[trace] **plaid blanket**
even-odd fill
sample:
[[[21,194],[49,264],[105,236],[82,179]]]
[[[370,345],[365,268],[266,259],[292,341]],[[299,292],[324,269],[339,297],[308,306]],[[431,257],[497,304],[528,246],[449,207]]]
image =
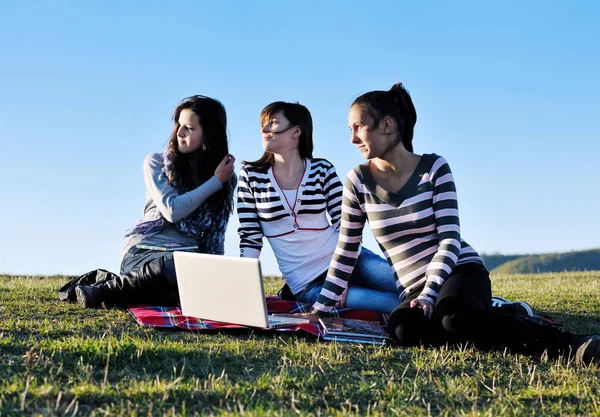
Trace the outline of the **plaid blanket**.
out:
[[[180,307],[171,307],[139,305],[128,307],[139,325],[154,327],[171,328],[175,327],[190,330],[204,330],[237,329],[249,328],[246,326],[201,319],[182,315]],[[293,301],[282,300],[272,296],[266,296],[266,302],[268,313],[305,313],[311,311],[312,305]],[[338,317],[376,321],[380,322],[382,326],[387,327],[387,315],[371,311],[350,309],[337,309],[333,309],[333,314]],[[272,329],[278,331],[302,331],[317,336],[323,334],[318,324],[307,323],[284,328]]]
[[[172,328],[176,327],[181,329],[194,330],[242,329],[248,326],[201,319],[182,315],[180,307],[172,307],[137,305],[128,308],[140,325],[152,327]],[[508,314],[521,315],[539,323],[557,326],[562,325],[547,316],[536,313],[527,303],[520,301],[511,301],[501,297],[493,297],[492,309]],[[273,296],[266,296],[266,302],[268,313],[305,313],[311,311],[312,305],[293,301],[283,300]],[[337,317],[377,321],[384,327],[387,327],[387,315],[371,311],[343,308],[345,309],[336,308],[331,312]],[[293,331],[302,331],[317,336],[323,336],[319,325],[308,323],[289,327],[275,329],[271,330],[288,332]]]

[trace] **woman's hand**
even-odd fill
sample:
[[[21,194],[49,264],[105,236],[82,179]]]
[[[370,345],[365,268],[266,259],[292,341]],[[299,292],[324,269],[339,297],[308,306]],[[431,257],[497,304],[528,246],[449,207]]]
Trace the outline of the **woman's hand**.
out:
[[[235,159],[233,155],[229,154],[224,157],[224,158],[221,162],[217,167],[214,173],[215,177],[222,183],[227,182],[232,176],[234,172],[235,167],[234,166]]]
[[[346,306],[346,301],[348,289],[347,287],[342,293],[341,298],[336,304],[336,307],[343,308]]]
[[[301,317],[307,319],[311,322],[309,323],[319,323],[319,317],[317,314],[313,313],[302,313],[298,315]]]
[[[412,300],[410,304],[411,309],[412,308],[422,308],[425,316],[430,319],[433,317],[434,309],[434,305],[425,299],[417,298],[413,300]]]

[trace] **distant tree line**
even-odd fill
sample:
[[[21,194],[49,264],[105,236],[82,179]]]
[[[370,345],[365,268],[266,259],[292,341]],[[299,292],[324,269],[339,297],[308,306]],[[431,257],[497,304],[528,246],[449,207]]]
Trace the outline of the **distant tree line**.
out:
[[[555,272],[573,271],[600,270],[600,249],[590,249],[592,250],[576,251],[561,253],[522,255],[481,254],[481,256],[488,270],[495,273],[532,273]]]

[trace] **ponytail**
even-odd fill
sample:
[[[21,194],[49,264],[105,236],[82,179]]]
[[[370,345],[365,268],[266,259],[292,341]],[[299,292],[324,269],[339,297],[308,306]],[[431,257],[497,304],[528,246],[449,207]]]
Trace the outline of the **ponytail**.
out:
[[[378,128],[379,122],[385,117],[390,116],[396,121],[398,135],[396,140],[396,144],[401,142],[409,152],[413,152],[413,148],[412,141],[414,133],[414,129],[417,119],[416,111],[410,95],[401,82],[393,85],[389,91],[372,91],[364,94],[359,97],[353,102],[352,106],[358,106],[374,120],[372,129]]]

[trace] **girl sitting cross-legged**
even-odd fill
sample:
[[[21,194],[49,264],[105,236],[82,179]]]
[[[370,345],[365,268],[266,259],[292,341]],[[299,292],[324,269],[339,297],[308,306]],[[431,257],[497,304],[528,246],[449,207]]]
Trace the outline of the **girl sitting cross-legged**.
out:
[[[394,272],[401,304],[389,316],[388,331],[393,339],[406,346],[422,343],[437,345],[452,342],[473,342],[477,345],[490,347],[504,345],[526,352],[538,352],[546,350],[551,354],[570,353],[581,363],[600,358],[600,336],[578,335],[520,317],[491,310],[491,285],[488,272],[477,252],[463,239],[460,229],[455,183],[448,162],[441,156],[434,154],[419,155],[413,152],[412,138],[417,116],[411,97],[399,82],[388,91],[371,91],[355,99],[349,113],[349,124],[352,142],[367,161],[350,171],[344,184],[340,238],[322,290],[309,317],[327,314],[341,299],[357,263],[364,226],[367,222]]]

